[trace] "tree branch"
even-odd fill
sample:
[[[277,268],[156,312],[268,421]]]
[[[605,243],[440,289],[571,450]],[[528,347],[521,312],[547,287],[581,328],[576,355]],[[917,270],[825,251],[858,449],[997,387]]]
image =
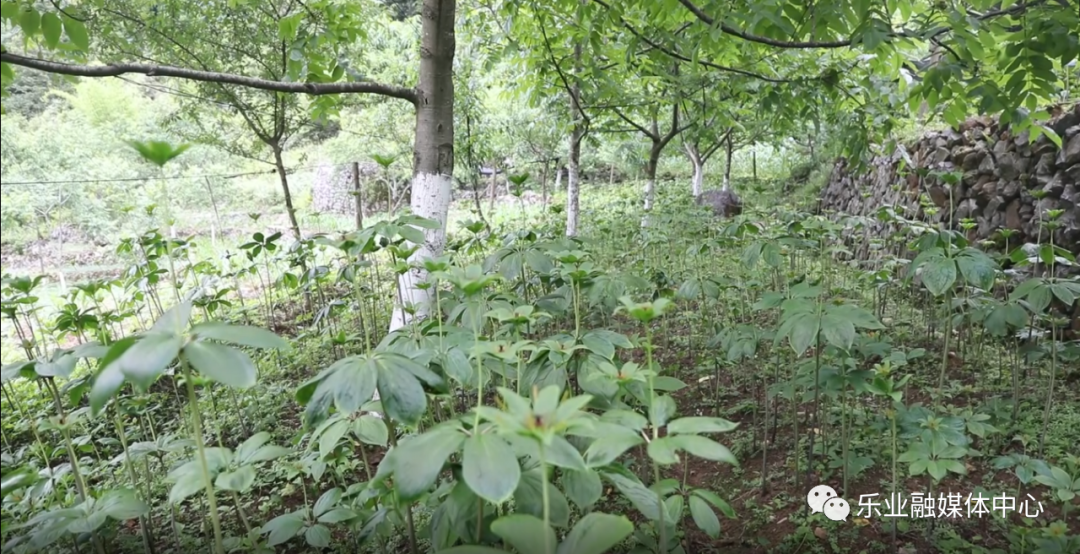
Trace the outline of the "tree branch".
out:
[[[581,116],[585,124],[586,129],[591,126],[591,121],[581,105],[578,97],[575,93],[569,81],[562,70],[559,61],[555,59],[546,31],[541,11],[536,9],[534,6],[545,47],[560,79],[565,89],[570,96],[574,106]]]
[[[416,89],[370,82],[310,83],[286,82],[162,65],[121,63],[98,66],[78,65],[27,57],[6,51],[0,52],[0,61],[14,65],[56,74],[87,77],[112,77],[128,74],[139,74],[177,78],[205,82],[236,85],[255,89],[286,93],[305,94],[316,96],[353,93],[378,95],[401,99],[417,105]]]
[[[791,49],[841,48],[850,46],[855,42],[851,39],[828,41],[783,41],[750,34],[720,22],[719,28],[722,32],[748,41],[775,47]],[[1002,16],[1019,14],[1033,7],[1044,4],[1047,0],[1034,0],[1030,2],[1018,4],[1009,8],[989,11],[976,17],[979,21],[983,21]],[[952,28],[944,26],[929,30],[926,34],[909,31],[891,32],[887,35],[891,38],[921,38],[929,40],[947,32]],[[690,0],[679,0],[679,2],[701,21],[711,26],[716,25],[716,20],[707,14]]]
[[[812,80],[808,78],[793,79],[779,78],[773,78],[749,71],[741,69],[718,64],[705,60],[697,60],[698,64],[715,70],[732,73],[768,82],[779,83],[798,82]],[[662,45],[646,36],[620,16],[620,23],[624,28],[640,40],[644,42],[654,49],[675,59],[686,62],[691,62],[695,61],[688,57]],[[592,0],[605,8],[610,9],[610,5],[603,0]],[[676,32],[684,31],[685,27]]]
[[[639,131],[651,139],[659,140],[658,136],[643,126],[635,122],[622,113],[620,109],[616,107],[612,108],[616,115],[620,118]]]
[[[776,47],[797,49],[820,48],[838,48],[850,46],[853,42],[849,39],[836,41],[797,41],[793,42],[777,40],[765,37],[756,36],[734,28],[726,24],[720,23],[719,28],[725,33],[749,41]],[[715,25],[715,20],[692,2],[688,0],[680,0],[678,1],[700,20],[710,26]]]

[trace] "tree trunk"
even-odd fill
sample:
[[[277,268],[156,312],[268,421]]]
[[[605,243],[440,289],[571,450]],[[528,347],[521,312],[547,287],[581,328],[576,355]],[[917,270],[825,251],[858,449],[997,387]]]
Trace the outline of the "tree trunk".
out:
[[[698,198],[703,193],[704,163],[696,147],[686,143],[685,148],[687,155],[693,166],[692,189],[692,194],[694,198]]]
[[[722,190],[727,191],[730,189],[730,185],[731,163],[733,151],[733,147],[731,135],[729,134],[726,140],[726,159]]]
[[[575,79],[568,92],[573,126],[571,132],[570,141],[567,185],[566,236],[571,237],[578,235],[580,213],[579,203],[580,183],[580,159],[581,143],[585,133],[583,109],[581,105],[581,88]],[[579,66],[582,54],[582,44],[578,41],[574,46],[574,69],[575,77],[580,70]]]
[[[456,0],[424,0],[421,10],[422,23],[421,56],[417,93],[418,97],[414,146],[414,169],[410,207],[415,215],[435,220],[439,223],[438,229],[423,229],[425,241],[410,258],[411,263],[440,256],[445,246],[447,216],[451,198],[454,161],[454,111],[453,61],[455,50],[455,22]],[[390,324],[391,332],[428,313],[435,290],[420,288],[427,277],[426,271],[414,268],[400,276],[398,282],[401,302],[396,305]],[[415,316],[406,313],[401,303],[415,307]]]
[[[757,175],[756,152],[756,143],[752,148],[752,173],[753,181],[756,186],[757,183]]]
[[[489,183],[488,198],[489,196],[489,213],[493,213],[494,209],[497,190],[497,167],[493,164],[491,168],[492,174]]]
[[[543,166],[541,176],[542,202],[543,207],[546,209],[548,202],[547,176],[548,170],[548,161],[545,160]]]
[[[556,170],[556,177],[553,191],[558,191],[562,190],[562,183],[563,167],[557,165]]]
[[[580,161],[581,143],[584,133],[579,122],[574,128],[571,134],[569,162],[567,166],[567,205],[566,236],[577,236],[579,227],[580,211],[579,197],[580,189]]]
[[[645,167],[646,179],[644,190],[644,215],[642,221],[642,227],[648,226],[648,217],[653,207],[655,194],[657,168],[662,147],[658,141],[654,141],[650,151],[649,158]]]
[[[362,191],[359,176],[359,166],[358,162],[353,162],[352,167],[352,177],[354,189],[355,201],[355,216],[356,228],[358,231],[363,229],[363,208]]]
[[[299,241],[302,237],[293,203],[283,161],[282,153],[282,149],[277,142],[270,143],[273,153],[275,166],[280,179],[285,204],[293,235]]]

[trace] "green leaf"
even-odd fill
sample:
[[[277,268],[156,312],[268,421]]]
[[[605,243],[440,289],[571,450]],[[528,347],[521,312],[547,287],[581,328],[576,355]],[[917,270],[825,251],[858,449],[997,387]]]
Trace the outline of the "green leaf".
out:
[[[187,343],[183,350],[183,354],[190,364],[204,376],[231,387],[245,389],[255,385],[257,376],[257,370],[250,358],[244,352],[220,344],[203,341],[195,341]]]
[[[657,493],[644,486],[636,477],[628,473],[616,472],[604,472],[603,476],[609,480],[620,492],[629,499],[634,506],[639,511],[647,518],[654,521],[658,521],[660,517],[660,501]]]
[[[615,346],[608,340],[604,337],[592,332],[588,332],[582,339],[583,344],[592,352],[606,359],[611,359],[615,353]]]
[[[817,314],[807,313],[799,313],[793,315],[781,325],[781,332],[787,325],[789,341],[796,355],[801,356],[810,346],[816,342],[818,332],[820,328],[820,320]]]
[[[190,461],[170,472],[167,479],[174,483],[169,495],[169,501],[174,504],[178,504],[188,497],[205,489],[201,467],[197,461]]]
[[[268,546],[276,546],[286,542],[296,536],[299,531],[304,527],[304,522],[301,516],[295,513],[290,513],[279,516],[271,520],[264,525],[262,529],[263,534],[269,533],[268,542]]]
[[[380,400],[385,411],[392,418],[409,426],[416,426],[426,411],[426,395],[419,381],[410,372],[380,364],[377,371],[377,384]]]
[[[580,471],[567,469],[562,472],[562,479],[563,487],[569,499],[582,510],[586,510],[600,500],[603,492],[603,487],[599,474],[593,470]]]
[[[147,390],[177,356],[183,343],[183,338],[177,335],[157,332],[150,332],[143,336],[126,350],[115,362],[125,377],[143,390]]]
[[[713,492],[703,489],[693,489],[692,494],[700,497],[708,502],[721,511],[726,517],[734,519],[736,516],[734,511],[730,505],[724,500]]]
[[[657,427],[663,427],[676,412],[677,408],[675,402],[670,396],[662,395],[656,395],[650,406],[649,415],[649,419],[652,424]]]
[[[967,249],[956,258],[956,264],[967,282],[984,290],[990,289],[993,284],[995,277],[995,267],[993,262],[986,254],[974,249]]]
[[[114,363],[110,363],[103,368],[95,378],[89,394],[89,400],[92,414],[96,416],[123,385],[125,377],[118,364]],[[125,350],[135,343],[133,340],[128,342],[123,346],[123,350]]]
[[[193,326],[191,330],[192,334],[202,337],[249,347],[267,349],[287,349],[289,345],[288,341],[269,331],[257,327],[240,325],[231,325],[218,322],[207,322]]]
[[[382,463],[392,463],[395,487],[402,499],[406,501],[415,499],[426,492],[434,484],[448,457],[457,451],[466,438],[456,426],[448,425],[441,427],[437,427],[422,434],[403,441],[385,457]]]
[[[957,275],[956,263],[952,260],[947,258],[940,258],[926,264],[921,275],[923,284],[932,295],[939,297],[954,286]]]
[[[339,419],[331,424],[319,435],[318,445],[320,458],[324,459],[331,455],[341,439],[350,428],[350,422],[346,419]]]
[[[500,518],[491,524],[491,531],[515,548],[520,554],[550,554],[545,545],[551,545],[552,549],[558,544],[554,531],[549,527],[545,526],[543,520],[531,515],[523,514],[515,514]]]
[[[494,504],[500,504],[508,500],[517,488],[521,475],[518,459],[510,445],[503,439],[497,436],[486,434],[476,434],[465,441],[463,456],[462,475],[465,482],[478,496]]]
[[[721,418],[711,417],[684,417],[670,422],[667,427],[668,434],[712,433],[721,433],[731,431],[738,427],[738,424]]]
[[[61,19],[56,15],[50,12],[43,15],[41,19],[41,30],[46,43],[49,48],[56,48],[63,32],[63,25]]]
[[[317,521],[321,523],[330,524],[335,524],[354,519],[355,519],[361,515],[357,512],[348,508],[334,508],[318,517]]]
[[[623,434],[615,434],[598,438],[592,442],[586,451],[585,457],[588,467],[593,468],[602,467],[610,464],[626,451],[644,442],[641,436],[634,433],[627,433]]]
[[[291,454],[293,451],[288,448],[275,445],[266,445],[259,449],[247,459],[241,459],[242,463],[253,464],[276,459]]]
[[[183,144],[173,147],[170,143],[162,141],[151,141],[143,142],[130,140],[126,142],[133,148],[146,160],[160,167],[162,167],[172,160],[179,156],[189,148],[189,144]]]
[[[681,449],[685,450],[694,456],[714,461],[723,462],[738,466],[738,461],[728,448],[708,438],[696,435],[678,435],[673,438]]]
[[[153,325],[150,331],[177,335],[184,334],[191,316],[192,302],[184,302],[174,306],[165,312]]]
[[[558,554],[603,554],[608,552],[621,542],[633,532],[635,526],[624,516],[618,516],[601,513],[590,513],[582,518],[574,527],[564,541],[558,548]]]
[[[19,14],[19,5],[13,1],[4,1],[0,6],[0,15],[5,19],[14,20],[18,18]]]
[[[98,501],[97,508],[113,520],[123,521],[137,518],[149,512],[149,506],[138,498],[133,490],[124,488],[112,490],[104,494]]]
[[[856,331],[855,327],[852,323],[833,314],[825,314],[822,319],[821,325],[824,337],[827,342],[838,348],[845,350],[850,350],[855,338]]]
[[[384,420],[378,417],[368,414],[366,414],[357,419],[353,425],[353,432],[360,441],[366,444],[382,446],[386,446],[388,441],[389,436],[388,429]]]
[[[474,370],[466,354],[460,348],[454,347],[448,350],[445,357],[443,368],[447,375],[460,383],[464,384],[475,383],[473,375]]]
[[[82,51],[89,51],[89,38],[84,25],[80,22],[70,17],[65,14],[61,14],[65,32],[72,44],[78,49]]]
[[[684,382],[674,377],[668,376],[654,376],[653,390],[667,392],[672,392],[680,390],[687,386]]]
[[[218,475],[215,481],[215,487],[219,489],[238,492],[245,492],[254,482],[256,475],[254,467],[249,465],[245,465],[234,471],[222,473]]]
[[[543,481],[539,467],[522,473],[519,486],[514,495],[515,511],[520,514],[527,514],[542,518],[544,512]],[[547,487],[548,503],[550,511],[550,524],[554,527],[564,527],[568,525],[570,517],[570,506],[564,494],[549,480]]]
[[[677,443],[673,440],[677,437],[670,436],[655,439],[650,442],[647,448],[647,452],[652,460],[661,465],[669,465],[678,463],[679,459],[676,452],[677,448]]]
[[[35,10],[28,6],[23,6],[19,20],[19,24],[26,36],[30,36],[36,34],[39,29],[41,18],[40,14]]]
[[[313,508],[313,515],[317,518],[330,510],[333,506],[339,502],[342,496],[342,492],[339,488],[335,487],[323,493],[316,502]]]
[[[306,530],[305,535],[305,540],[308,545],[317,548],[324,548],[330,546],[331,536],[331,531],[325,526],[320,524],[316,524]]]
[[[696,525],[710,537],[714,539],[719,537],[721,530],[719,519],[708,504],[698,496],[692,495],[689,498],[689,506],[692,517]]]
[[[300,22],[304,18],[305,14],[302,10],[289,16],[281,18],[278,23],[280,37],[283,42],[287,43],[291,43],[296,40]]]
[[[562,436],[556,435],[551,438],[551,443],[544,448],[544,455],[545,461],[555,466],[569,469],[580,470],[585,470],[587,467],[579,451]]]

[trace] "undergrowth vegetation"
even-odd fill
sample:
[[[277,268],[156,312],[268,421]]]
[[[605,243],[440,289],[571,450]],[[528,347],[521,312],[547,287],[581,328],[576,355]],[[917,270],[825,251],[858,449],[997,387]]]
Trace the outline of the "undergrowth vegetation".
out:
[[[3,384],[3,543],[5,552],[268,552],[279,551],[496,553],[699,552],[766,549],[777,552],[922,551],[930,545],[942,552],[1076,552],[1080,545],[1076,519],[1080,477],[1079,343],[1066,337],[1061,307],[1075,304],[1080,286],[1054,270],[1073,258],[1054,244],[1026,245],[1007,253],[983,252],[962,236],[883,208],[878,217],[898,222],[902,232],[878,242],[873,260],[852,260],[848,235],[868,221],[816,215],[748,193],[742,215],[722,220],[684,194],[661,193],[647,229],[640,226],[637,187],[613,186],[586,190],[582,236],[564,238],[558,202],[546,211],[509,202],[485,222],[464,220],[452,234],[444,256],[424,262],[436,299],[432,313],[387,335],[400,275],[429,221],[407,214],[350,232],[317,234],[300,241],[257,231],[223,257],[206,256],[205,237],[175,238],[153,226],[115,245],[128,264],[122,275],[77,284],[54,305],[39,275],[5,276],[3,285],[4,349]],[[933,517],[890,518],[862,511],[860,497],[917,503],[927,495],[963,517]],[[806,490],[827,483],[852,505],[847,522],[806,513]],[[1015,510],[971,512],[970,495],[987,497],[1011,496]],[[1051,227],[1060,213],[1042,214]]]

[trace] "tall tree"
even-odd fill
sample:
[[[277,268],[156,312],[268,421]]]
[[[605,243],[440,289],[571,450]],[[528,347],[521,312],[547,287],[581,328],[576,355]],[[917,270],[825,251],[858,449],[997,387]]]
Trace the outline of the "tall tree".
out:
[[[108,48],[107,41],[95,40],[124,18],[113,13],[111,0],[91,0],[84,4],[60,9],[54,6],[44,11],[62,22],[64,34],[43,33],[37,25],[23,27],[28,48],[18,54],[5,44],[0,55],[5,85],[14,77],[11,65],[47,72],[80,77],[107,77],[135,74],[177,78],[230,87],[239,87],[277,93],[315,96],[315,109],[329,110],[333,96],[344,94],[372,94],[409,101],[415,106],[416,123],[411,204],[413,214],[439,222],[435,228],[423,229],[424,241],[409,259],[414,268],[398,277],[403,302],[416,308],[396,307],[390,327],[395,330],[413,319],[409,312],[424,316],[434,291],[422,285],[427,273],[419,265],[420,260],[441,255],[446,241],[446,219],[450,201],[454,161],[453,134],[453,64],[455,45],[456,0],[423,0],[420,12],[422,32],[418,81],[413,87],[368,81],[339,64],[335,54],[361,37],[363,18],[334,17],[349,6],[333,0],[249,0],[245,2],[190,2],[179,0],[171,4],[182,10],[204,5],[211,6],[216,17],[210,18],[207,25],[222,25],[233,19],[263,17],[268,10],[279,15],[283,5],[302,7],[277,27],[288,57],[289,73],[275,77],[258,75],[254,61],[242,71],[204,69],[195,64],[174,65],[160,62],[133,46],[131,52]],[[40,10],[32,1],[4,2],[3,19],[14,26],[27,21],[23,13]],[[294,36],[294,24],[309,16],[318,22],[316,33],[307,37]],[[244,48],[243,43],[224,44],[210,43],[223,57],[228,49]],[[177,36],[173,45],[181,51],[194,37]],[[35,57],[43,46],[55,59]],[[143,6],[152,12],[160,2],[147,0]],[[93,60],[103,61],[103,66],[86,63]]]

